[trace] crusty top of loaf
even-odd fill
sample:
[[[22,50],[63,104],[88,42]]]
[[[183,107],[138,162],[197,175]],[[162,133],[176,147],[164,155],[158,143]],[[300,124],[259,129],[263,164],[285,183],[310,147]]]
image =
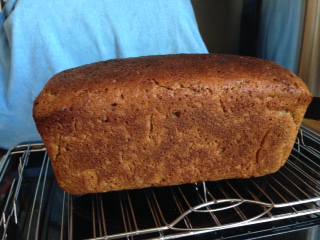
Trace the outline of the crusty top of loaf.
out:
[[[173,90],[185,87],[192,88],[193,83],[196,86],[200,85],[207,86],[212,90],[222,91],[227,88],[229,82],[232,89],[234,81],[240,82],[239,88],[243,86],[243,91],[248,91],[248,95],[253,88],[255,92],[261,90],[265,95],[271,95],[275,94],[279,95],[288,94],[288,97],[299,98],[297,103],[306,102],[310,101],[311,95],[303,81],[290,71],[272,62],[250,57],[230,55],[210,54],[181,54],[177,55],[156,56],[110,60],[87,65],[80,67],[64,71],[56,75],[49,81],[35,103],[34,114],[35,119],[48,116],[52,112],[59,110],[63,104],[67,109],[71,98],[75,98],[84,93],[107,92],[111,95],[117,94],[114,89],[118,90],[123,88],[135,91],[140,88],[144,88],[151,84],[155,84],[161,87]]]
[[[248,57],[215,55],[176,55],[113,60],[89,65],[59,73],[51,79],[35,103],[34,115],[38,129],[47,148],[59,184],[66,190],[74,194],[177,184],[206,180],[216,180],[228,178],[258,176],[273,172],[283,165],[291,150],[296,135],[311,96],[303,82],[291,72],[273,63]]]

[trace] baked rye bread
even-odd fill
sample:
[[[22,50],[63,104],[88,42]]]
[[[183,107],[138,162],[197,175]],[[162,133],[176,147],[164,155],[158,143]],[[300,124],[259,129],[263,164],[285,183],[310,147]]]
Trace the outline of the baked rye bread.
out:
[[[294,144],[297,133],[307,107],[311,100],[311,95],[302,80],[289,71],[271,62],[253,58],[228,55],[175,55],[146,57],[106,61],[88,65],[59,73],[50,80],[34,104],[34,120],[47,148],[58,183],[66,191],[73,194],[81,194],[158,186],[167,186],[209,180],[217,180],[235,178],[247,178],[265,175],[277,171],[286,161]]]

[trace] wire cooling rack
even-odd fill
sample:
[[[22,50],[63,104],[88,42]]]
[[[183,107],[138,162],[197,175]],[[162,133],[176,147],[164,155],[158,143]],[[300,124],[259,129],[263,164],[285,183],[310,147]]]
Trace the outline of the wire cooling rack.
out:
[[[45,148],[43,144],[24,144],[11,149],[1,161],[0,178],[0,238],[5,239],[158,239],[174,239],[184,237],[201,235],[201,237],[228,229],[230,230],[239,229],[249,225],[264,226],[268,224],[301,217],[318,218],[320,210],[319,202],[320,198],[320,135],[306,128],[301,127],[295,146],[286,165],[278,172],[268,176],[246,180],[233,180],[192,184],[172,187],[156,188],[89,195],[80,197],[72,196],[64,192],[57,186]]]

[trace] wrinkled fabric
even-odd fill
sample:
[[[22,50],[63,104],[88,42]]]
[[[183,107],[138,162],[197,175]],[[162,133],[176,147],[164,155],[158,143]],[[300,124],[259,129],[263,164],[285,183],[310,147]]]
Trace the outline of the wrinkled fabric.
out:
[[[274,61],[296,73],[298,72],[298,68],[303,30],[305,4],[305,0],[263,0],[262,3],[261,10],[259,36],[258,56],[262,58]]]
[[[22,142],[39,141],[40,137],[36,129],[32,116],[32,108],[33,102],[49,79],[55,74],[63,70],[77,66],[107,59],[178,53],[208,53],[200,35],[191,4],[189,0],[102,0],[91,2],[80,0],[45,0],[9,0],[0,14],[0,147],[7,148]]]

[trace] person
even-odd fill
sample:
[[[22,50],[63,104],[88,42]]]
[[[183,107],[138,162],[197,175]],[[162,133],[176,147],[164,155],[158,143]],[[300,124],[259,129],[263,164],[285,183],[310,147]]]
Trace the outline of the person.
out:
[[[199,32],[191,2],[187,0],[121,0],[113,1],[109,0],[89,2],[82,0],[73,0],[67,1],[59,0],[35,1],[19,0],[8,0],[0,14],[0,148],[10,148],[19,143],[26,142],[41,141],[40,137],[36,129],[32,116],[33,102],[50,78],[55,74],[61,71],[78,66],[108,59],[179,53],[207,53],[206,47]]]

